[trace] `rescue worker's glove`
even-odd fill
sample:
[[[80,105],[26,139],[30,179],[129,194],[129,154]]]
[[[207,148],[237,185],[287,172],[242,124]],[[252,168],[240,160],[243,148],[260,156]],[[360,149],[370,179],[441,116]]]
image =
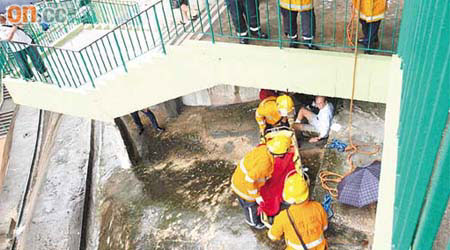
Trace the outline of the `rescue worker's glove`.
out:
[[[266,140],[264,136],[264,135],[260,135],[260,142],[258,143],[263,144],[267,143],[266,142]]]
[[[261,196],[257,198],[256,199],[256,203],[259,205],[264,202],[263,198]]]

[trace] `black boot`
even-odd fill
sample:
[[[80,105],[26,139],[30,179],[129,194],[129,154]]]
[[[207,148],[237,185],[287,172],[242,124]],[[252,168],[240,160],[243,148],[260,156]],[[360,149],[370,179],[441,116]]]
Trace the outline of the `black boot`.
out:
[[[248,44],[249,43],[249,39],[246,37],[240,37],[239,42],[241,44]]]
[[[312,44],[312,40],[306,40],[306,42],[305,47],[311,50],[320,50],[319,47],[316,46]]]
[[[265,33],[261,31],[250,31],[250,32],[253,38],[254,37],[265,39],[268,39],[268,35]]]
[[[292,48],[298,48],[298,39],[296,38],[290,38],[289,41],[289,47]]]

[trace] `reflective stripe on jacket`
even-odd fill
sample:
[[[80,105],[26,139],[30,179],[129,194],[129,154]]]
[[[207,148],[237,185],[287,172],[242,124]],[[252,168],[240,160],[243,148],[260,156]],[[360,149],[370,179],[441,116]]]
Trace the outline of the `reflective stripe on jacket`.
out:
[[[264,144],[255,148],[246,155],[238,164],[236,168],[232,177],[231,184],[231,188],[237,195],[243,199],[248,201],[253,202],[260,196],[259,190],[264,184],[271,176],[273,171],[274,159]]]
[[[298,11],[302,12],[303,11],[307,11],[313,9],[313,1],[311,0],[280,0],[280,7],[285,8],[283,9],[294,11]]]
[[[378,21],[384,19],[384,14],[386,10],[387,5],[386,0],[352,0],[353,4],[353,6],[357,12],[357,10],[358,2],[361,1],[360,9],[361,11],[360,15],[360,19],[362,19],[366,21],[367,22],[373,22]]]
[[[289,211],[292,218],[307,248],[311,250],[321,250],[326,249],[327,244],[325,239],[323,233],[327,228],[328,224],[326,212],[325,211],[320,203],[313,201],[306,201],[303,203],[290,206]],[[283,234],[287,245],[287,250],[295,249],[297,250],[304,249],[288,217],[286,210],[284,210],[275,217],[274,223],[268,233],[269,238],[273,240],[279,240]]]

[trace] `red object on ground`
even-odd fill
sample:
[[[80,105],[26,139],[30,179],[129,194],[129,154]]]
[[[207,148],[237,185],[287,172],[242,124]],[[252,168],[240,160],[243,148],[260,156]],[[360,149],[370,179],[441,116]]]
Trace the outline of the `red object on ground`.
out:
[[[261,89],[259,95],[259,97],[261,101],[268,97],[273,96],[277,96],[276,92],[271,90],[265,89]]]
[[[265,212],[268,216],[272,216],[276,215],[279,211],[282,200],[282,194],[284,186],[284,182],[287,175],[290,171],[295,170],[295,166],[293,160],[294,154],[291,149],[291,152],[287,153],[284,157],[279,157],[275,158],[274,171],[271,177],[260,190],[260,193],[264,201],[264,202],[260,204],[260,209]]]

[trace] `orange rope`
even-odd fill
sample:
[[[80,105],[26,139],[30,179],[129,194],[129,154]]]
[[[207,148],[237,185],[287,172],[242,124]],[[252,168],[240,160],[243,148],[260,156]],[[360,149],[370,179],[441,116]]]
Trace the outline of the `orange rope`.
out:
[[[346,174],[342,175],[333,172],[327,171],[320,171],[319,176],[322,187],[329,192],[332,197],[336,198],[338,194],[338,191],[336,187],[330,187],[330,182],[334,183],[335,186],[341,182],[343,178],[351,174],[356,168],[351,159],[355,154],[359,153],[369,155],[377,154],[380,150],[380,146],[367,144],[363,145],[354,145],[352,138],[352,122],[353,106],[355,89],[356,75],[356,70],[358,55],[357,53],[358,49],[358,43],[357,41],[359,24],[355,26],[355,40],[354,45],[351,41],[353,35],[352,33],[354,24],[355,12],[353,7],[352,18],[349,24],[348,29],[351,25],[351,31],[347,33],[347,37],[351,44],[355,47],[354,58],[354,63],[352,85],[352,93],[349,112],[350,112],[348,124],[349,130],[349,146],[344,150],[349,152],[346,158],[346,163],[350,166],[350,170]],[[369,146],[374,146],[376,149],[373,151],[364,151],[360,150],[360,147],[367,147]],[[358,1],[358,8],[359,10],[360,1]],[[358,13],[358,20],[359,18],[359,12]]]
[[[349,42],[350,46],[355,46],[352,40],[353,36],[353,31],[355,23],[355,17],[356,13],[354,8],[353,5],[354,4],[351,4],[352,14],[351,13],[351,18],[347,26],[347,41]]]

